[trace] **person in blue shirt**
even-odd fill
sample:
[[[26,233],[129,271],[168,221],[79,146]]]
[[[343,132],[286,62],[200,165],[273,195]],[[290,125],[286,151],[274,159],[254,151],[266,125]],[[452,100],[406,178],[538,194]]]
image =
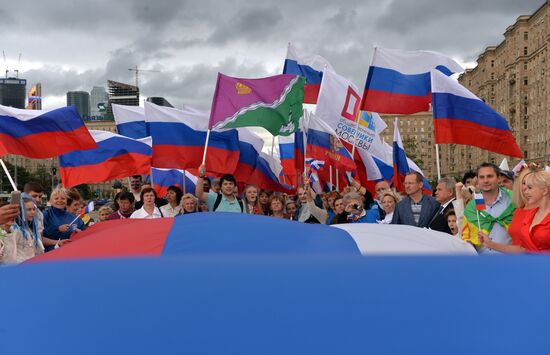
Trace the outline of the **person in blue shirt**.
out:
[[[79,218],[66,210],[68,193],[66,189],[58,187],[52,191],[50,199],[51,208],[50,207],[44,211],[44,229],[42,239],[46,252],[55,249],[56,246],[60,247],[69,242],[72,234],[86,229],[84,222]]]
[[[377,204],[372,204],[369,209],[364,209],[364,197],[356,192],[350,192],[343,196],[343,201],[345,208],[345,210],[348,214],[347,219],[347,223],[376,223],[380,219],[380,215]]]

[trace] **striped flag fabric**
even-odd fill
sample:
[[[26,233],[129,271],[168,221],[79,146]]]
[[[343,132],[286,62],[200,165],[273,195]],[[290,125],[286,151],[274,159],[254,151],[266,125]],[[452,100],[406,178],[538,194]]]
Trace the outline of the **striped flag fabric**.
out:
[[[144,107],[113,104],[112,105],[113,114],[118,134],[136,139],[144,138],[150,135],[149,128],[145,119]]]
[[[304,93],[304,104],[317,104],[320,87],[325,70],[332,70],[332,67],[326,59],[318,55],[309,54],[300,52],[295,46],[290,43],[289,42],[283,70],[283,74],[287,74],[298,75],[305,78]]]
[[[98,147],[74,106],[64,107],[51,110],[35,110],[19,109],[0,105],[0,156],[7,154],[19,155],[35,159],[51,158],[74,151],[91,149]]]
[[[436,144],[460,144],[474,146],[497,153],[509,156],[523,158],[523,155],[505,118],[464,87],[457,81],[435,70],[431,70],[431,76],[433,100],[434,134]]]
[[[65,154],[59,157],[61,179],[65,187],[71,187],[85,183],[94,183],[112,180],[126,177],[134,175],[142,175],[149,174],[151,167],[151,159],[152,151],[150,138],[146,138],[139,140],[100,130],[91,130],[90,133],[97,147],[92,149],[80,150]]]
[[[486,209],[486,206],[484,198],[482,193],[474,193],[474,198],[476,210],[481,211]]]
[[[453,73],[463,72],[463,68],[454,60],[442,54],[429,51],[408,51],[375,47],[374,49],[372,63],[369,69],[361,105],[361,110],[392,114],[409,114],[428,111],[431,98],[430,71],[435,68],[449,76]]]

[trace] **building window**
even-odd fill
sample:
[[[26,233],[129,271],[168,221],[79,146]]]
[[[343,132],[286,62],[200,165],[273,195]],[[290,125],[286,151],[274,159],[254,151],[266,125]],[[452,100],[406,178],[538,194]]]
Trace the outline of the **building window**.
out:
[[[528,78],[526,77],[524,77],[524,85],[528,85]]]
[[[528,65],[526,61],[524,64],[524,70],[527,70],[528,69]]]
[[[495,76],[493,71],[491,74],[491,80],[494,80]]]
[[[524,40],[528,40],[528,32],[524,32]]]
[[[524,55],[528,55],[528,47],[524,47],[523,53]]]
[[[527,150],[524,150],[523,154],[525,159],[528,159],[528,154]]]
[[[491,60],[491,67],[494,67],[494,60]]]

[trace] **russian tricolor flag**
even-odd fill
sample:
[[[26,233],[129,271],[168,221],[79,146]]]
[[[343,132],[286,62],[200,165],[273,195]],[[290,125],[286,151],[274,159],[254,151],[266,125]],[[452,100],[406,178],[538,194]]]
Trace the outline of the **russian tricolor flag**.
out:
[[[178,186],[183,192],[195,194],[195,192],[197,177],[191,174],[190,172],[177,169],[170,169],[152,168],[151,171],[153,186],[159,197],[164,197],[167,191],[170,186]]]
[[[344,146],[332,128],[328,126],[325,122],[312,115],[311,114],[308,126],[306,154],[307,154],[307,158],[323,161],[335,169],[339,169],[343,171],[352,171],[356,169],[355,163],[351,155]]]
[[[261,137],[248,128],[244,127],[237,129],[239,136],[239,145],[240,153],[237,167],[233,175],[238,182],[245,183],[250,183],[248,180],[256,168],[259,152],[261,152],[263,148],[264,142]]]
[[[332,70],[332,68],[329,62],[321,56],[302,53],[299,53],[293,45],[289,43],[283,70],[283,74],[289,74],[298,75],[306,78],[306,83],[304,87],[304,104],[316,104],[323,75],[323,71],[327,69]]]
[[[436,52],[424,51],[406,51],[374,47],[372,63],[369,69],[361,106],[362,110],[393,114],[409,114],[428,111],[431,98],[430,71],[435,68],[448,75],[463,71],[462,67],[452,59]]]
[[[410,172],[410,170],[400,134],[398,124],[398,119],[395,117],[394,126],[393,153],[393,161],[394,173],[393,180],[396,190],[400,192],[405,190],[403,185],[405,176]]]
[[[181,110],[169,107],[159,106],[146,101],[145,106],[145,114],[153,141],[153,152],[152,165],[158,168],[196,169],[201,165],[206,139],[209,117],[208,113],[188,108]],[[206,164],[206,170],[211,173],[217,174],[234,173],[239,159],[239,143],[237,130],[233,129],[220,132],[211,130],[208,146]]]
[[[151,168],[151,142],[150,138],[137,140],[106,131],[90,130],[90,133],[98,147],[86,150],[80,150],[59,156],[60,166],[60,173],[64,187],[70,187],[85,183],[96,183],[136,175],[143,175],[148,174]]]
[[[240,152],[239,162],[233,175],[238,182],[244,184],[251,184],[263,189],[274,191],[289,192],[290,187],[280,183],[279,178],[282,168],[280,162],[276,159],[262,152],[264,141],[255,133],[247,128],[238,128]]]
[[[52,110],[33,110],[19,109],[0,105],[0,156],[7,154],[21,155],[29,158],[40,159],[55,157],[74,151],[95,148],[96,144],[74,106],[64,107]]]
[[[431,76],[433,100],[434,131],[436,144],[460,144],[474,146],[504,155],[522,158],[523,154],[519,148],[507,122],[503,117],[455,80],[444,75],[437,71],[433,70]]]
[[[474,197],[476,210],[481,211],[486,209],[486,206],[484,198],[482,193],[474,193]]]
[[[115,123],[117,128],[117,132],[121,135],[136,139],[144,138],[150,135],[149,128],[145,120],[144,108],[137,106],[132,106],[113,104],[112,106]]]

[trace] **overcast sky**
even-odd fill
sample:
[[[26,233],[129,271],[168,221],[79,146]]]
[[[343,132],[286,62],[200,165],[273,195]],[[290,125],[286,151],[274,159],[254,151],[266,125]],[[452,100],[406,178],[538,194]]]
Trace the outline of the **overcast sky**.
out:
[[[161,71],[144,73],[140,77],[141,96],[163,96],[177,107],[187,105],[206,110],[210,107],[217,71],[239,77],[261,77],[281,73],[288,41],[302,51],[321,55],[329,60],[337,72],[353,80],[358,87],[363,87],[374,44],[390,48],[434,50],[444,53],[469,66],[486,46],[501,43],[506,26],[513,24],[519,15],[532,14],[545,0],[344,0],[332,2],[321,0],[235,1],[143,0],[10,1],[0,0],[0,29],[8,70],[20,69],[20,77],[28,79],[28,89],[35,82],[42,82],[45,109],[65,105],[65,93],[71,90],[91,90],[93,86],[106,86],[107,78],[132,84],[136,81],[129,68],[136,66]],[[21,64],[17,59],[22,52]]]

